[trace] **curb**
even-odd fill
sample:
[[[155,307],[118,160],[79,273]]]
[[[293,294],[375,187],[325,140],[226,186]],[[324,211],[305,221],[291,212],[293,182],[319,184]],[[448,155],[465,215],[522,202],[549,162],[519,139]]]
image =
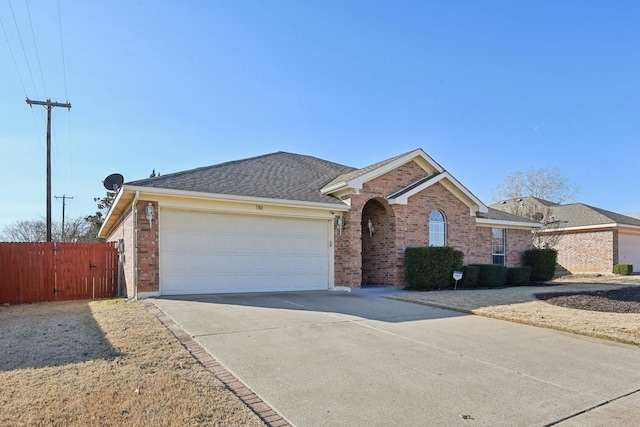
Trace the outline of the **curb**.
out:
[[[155,305],[152,297],[141,301],[142,305],[164,325],[181,343],[200,364],[220,381],[269,427],[294,427],[223,366],[188,334],[172,319]]]

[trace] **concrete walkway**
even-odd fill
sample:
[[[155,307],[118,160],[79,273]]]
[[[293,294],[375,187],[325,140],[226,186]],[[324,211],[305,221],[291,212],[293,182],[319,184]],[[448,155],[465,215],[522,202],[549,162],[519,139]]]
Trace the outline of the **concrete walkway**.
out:
[[[272,294],[218,295],[154,300],[155,304],[250,389],[293,425],[302,426],[423,426],[636,425],[640,415],[640,354],[638,348],[565,333],[378,297],[335,292],[300,292]]]

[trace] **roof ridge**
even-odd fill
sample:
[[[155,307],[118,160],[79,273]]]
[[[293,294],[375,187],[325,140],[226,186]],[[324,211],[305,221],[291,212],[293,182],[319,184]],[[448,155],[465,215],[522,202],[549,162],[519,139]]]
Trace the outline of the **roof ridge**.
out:
[[[283,154],[307,158],[343,167],[350,167],[341,164],[323,159],[313,156],[283,151],[278,151],[241,159],[232,160],[205,166],[201,166],[181,171],[164,174],[154,177],[144,178],[126,182],[125,184],[133,184],[144,183],[150,180],[157,180],[160,178],[173,178],[189,174],[195,172],[216,168],[229,166],[248,162]]]
[[[237,164],[243,162],[271,156],[284,153],[283,151],[277,151],[279,152],[274,152],[242,159],[237,159],[211,165],[197,167],[186,170],[165,174],[154,177],[145,178],[127,182],[124,184],[129,184],[140,183],[151,180],[156,180],[159,178],[170,178],[179,176],[199,171],[217,167],[228,166],[233,164]]]

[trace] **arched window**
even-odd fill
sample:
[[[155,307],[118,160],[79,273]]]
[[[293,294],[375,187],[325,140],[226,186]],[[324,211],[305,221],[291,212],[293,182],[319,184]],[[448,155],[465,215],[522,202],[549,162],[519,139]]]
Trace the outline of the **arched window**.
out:
[[[437,246],[439,247],[446,246],[446,220],[444,215],[441,211],[437,210],[432,210],[429,216],[429,246]]]

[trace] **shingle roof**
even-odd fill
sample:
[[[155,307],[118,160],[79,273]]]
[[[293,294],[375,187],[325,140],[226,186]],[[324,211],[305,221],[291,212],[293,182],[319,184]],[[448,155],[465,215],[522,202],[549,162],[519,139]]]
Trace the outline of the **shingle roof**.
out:
[[[616,223],[625,225],[640,226],[640,220],[629,216],[616,213],[602,209],[580,203],[575,204],[552,206],[551,214],[555,219],[563,222],[562,227],[577,227]]]
[[[276,152],[271,154],[194,169],[126,183],[128,185],[219,194],[325,203],[343,204],[343,202],[333,196],[321,194],[320,189],[337,176],[357,169],[313,157],[284,152]]]
[[[488,213],[478,213],[476,217],[480,218],[499,221],[517,222],[524,223],[535,223],[536,221],[523,217],[506,212],[495,209],[491,207],[488,207]]]
[[[640,226],[640,219],[629,216],[616,213],[581,203],[577,203],[562,205],[534,197],[522,197],[524,198],[512,199],[490,205],[496,208],[507,209],[522,200],[528,205],[538,208],[544,216],[543,222],[560,221],[559,225],[561,228],[572,227],[581,227],[610,224],[614,223],[624,225]]]

